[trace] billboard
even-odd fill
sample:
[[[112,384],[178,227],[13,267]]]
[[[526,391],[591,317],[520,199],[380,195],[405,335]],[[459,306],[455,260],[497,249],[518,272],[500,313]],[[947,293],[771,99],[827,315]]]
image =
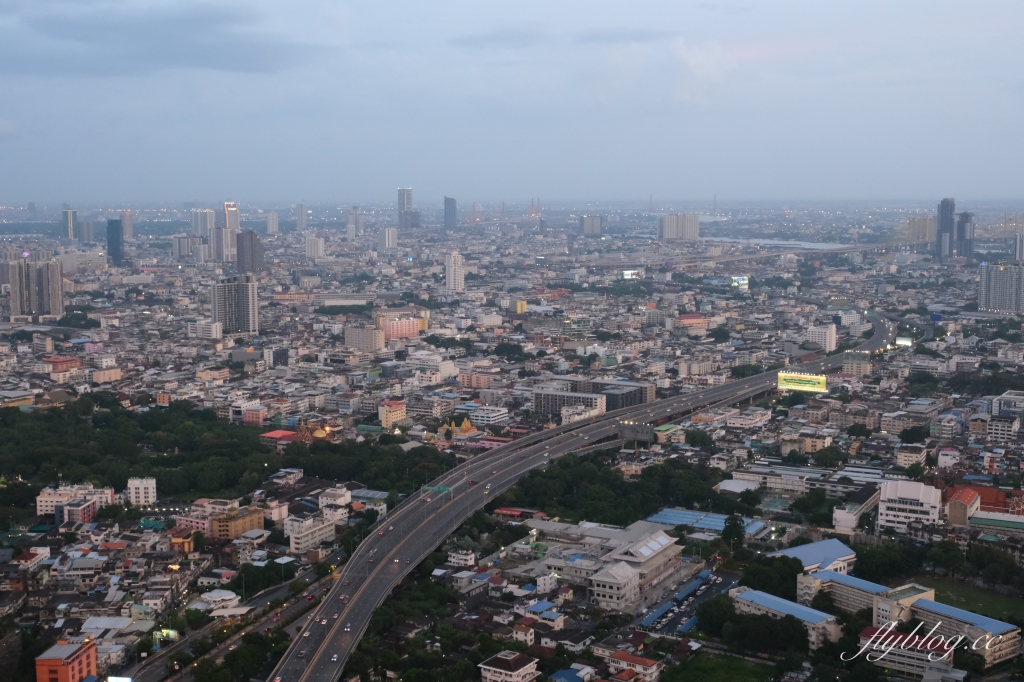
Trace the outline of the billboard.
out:
[[[895,345],[903,347],[909,347],[913,346],[913,339],[910,337],[901,337],[899,336],[895,338]]]
[[[749,286],[749,278],[746,276],[731,276],[731,286],[736,287],[742,290],[747,290]]]
[[[778,372],[778,390],[800,391],[818,393],[828,393],[826,375],[815,375],[786,372]]]

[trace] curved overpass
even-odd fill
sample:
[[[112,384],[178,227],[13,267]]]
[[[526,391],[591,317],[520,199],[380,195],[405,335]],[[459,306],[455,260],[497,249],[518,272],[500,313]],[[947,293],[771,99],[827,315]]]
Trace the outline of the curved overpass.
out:
[[[679,418],[707,406],[725,402],[735,402],[772,390],[777,380],[777,370],[708,389],[697,395],[670,398],[612,412],[591,420],[569,424],[529,436],[476,457],[432,482],[432,486],[451,488],[451,492],[425,498],[412,496],[394,509],[355,550],[301,637],[297,637],[278,665],[272,679],[282,682],[334,682],[341,676],[345,663],[368,626],[373,613],[397,584],[470,516],[503,490],[509,488],[532,469],[545,466],[548,460],[587,446],[617,433],[623,419],[650,421]],[[895,324],[873,316],[874,336],[857,349],[876,351],[888,344],[895,336]],[[799,367],[805,371],[820,371],[841,366],[841,354]]]

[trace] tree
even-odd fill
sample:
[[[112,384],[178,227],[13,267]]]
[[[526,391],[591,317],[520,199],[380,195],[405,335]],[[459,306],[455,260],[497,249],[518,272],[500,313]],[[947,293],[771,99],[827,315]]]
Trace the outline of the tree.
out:
[[[873,526],[873,518],[870,513],[865,512],[860,515],[858,522],[858,526],[863,529],[870,530]]]
[[[762,495],[760,489],[751,489],[749,490],[745,490],[739,494],[739,501],[744,504],[754,507],[759,506],[762,500]]]
[[[800,560],[783,556],[773,557],[759,556],[748,564],[739,584],[793,601],[796,599],[796,579],[803,571],[803,565]]]
[[[730,332],[726,328],[722,327],[718,327],[709,331],[708,334],[714,341],[718,342],[722,342],[726,341],[730,339]]]
[[[327,575],[331,573],[331,567],[323,562],[317,562],[314,566],[314,570],[316,574],[318,579],[326,577]]]
[[[724,543],[729,543],[730,550],[738,547],[742,547],[745,536],[745,531],[742,517],[735,514],[727,517],[721,537]]]
[[[902,430],[899,435],[900,441],[904,443],[923,443],[927,438],[929,434],[927,428],[923,426],[914,426]]]
[[[918,463],[914,463],[907,468],[906,473],[911,479],[916,481],[920,481],[923,476],[924,472],[924,468],[922,464]]]
[[[842,451],[836,446],[828,446],[813,453],[814,462],[819,466],[831,468],[835,466],[842,461]]]
[[[197,531],[193,534],[192,538],[193,544],[195,551],[200,552],[205,549],[205,538],[202,533]]]
[[[847,434],[851,437],[861,437],[866,438],[871,436],[871,430],[866,425],[858,423],[850,426],[847,430]]]
[[[713,446],[714,442],[711,435],[704,431],[695,429],[686,430],[685,435],[687,445],[702,448],[707,448]]]
[[[699,604],[696,613],[700,627],[705,633],[714,636],[721,636],[723,626],[730,621],[735,619],[737,615],[731,599],[725,593]]]
[[[763,366],[756,364],[743,364],[731,368],[730,373],[732,377],[739,379],[747,378],[764,372]]]

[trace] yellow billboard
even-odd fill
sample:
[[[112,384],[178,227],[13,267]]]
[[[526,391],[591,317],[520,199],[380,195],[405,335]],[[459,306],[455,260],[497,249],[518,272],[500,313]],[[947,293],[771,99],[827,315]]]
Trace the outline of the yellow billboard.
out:
[[[778,372],[778,389],[783,390],[800,391],[816,393],[828,393],[826,375],[815,375],[786,372]]]

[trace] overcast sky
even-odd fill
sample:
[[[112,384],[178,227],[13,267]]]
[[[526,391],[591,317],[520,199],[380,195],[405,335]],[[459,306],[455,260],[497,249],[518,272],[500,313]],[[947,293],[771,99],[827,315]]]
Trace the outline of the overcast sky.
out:
[[[642,1],[391,2],[119,0],[0,0],[0,202],[139,202],[235,199],[244,202],[393,202],[396,186],[412,186],[417,205],[438,204],[444,194],[470,201],[647,200],[733,200],[1007,198],[1021,197],[1024,4],[1017,2],[646,2]]]

